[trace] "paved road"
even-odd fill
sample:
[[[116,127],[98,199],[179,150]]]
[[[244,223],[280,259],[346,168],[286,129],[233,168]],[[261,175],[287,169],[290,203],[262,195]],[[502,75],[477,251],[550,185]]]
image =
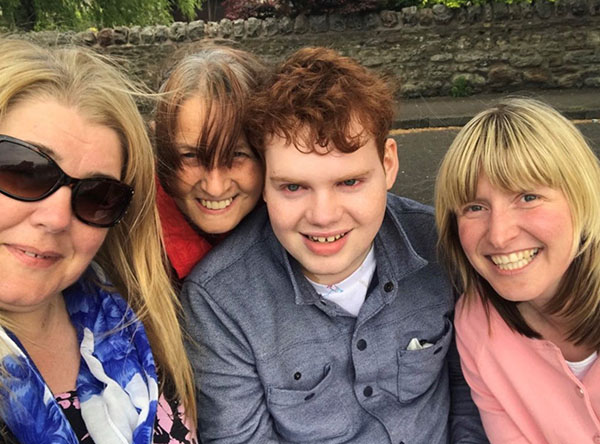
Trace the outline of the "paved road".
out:
[[[430,128],[425,129],[393,131],[392,136],[397,141],[400,164],[399,173],[392,191],[396,193],[425,203],[432,204],[436,171],[443,156],[458,131],[458,128]],[[576,124],[596,153],[600,157],[600,123],[593,121],[583,121]]]

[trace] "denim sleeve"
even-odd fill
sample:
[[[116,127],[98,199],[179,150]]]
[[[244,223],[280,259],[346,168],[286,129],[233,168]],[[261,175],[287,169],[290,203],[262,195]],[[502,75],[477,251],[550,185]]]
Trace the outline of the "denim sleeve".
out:
[[[455,340],[453,339],[447,355],[448,361],[451,398],[450,424],[451,436],[451,443],[469,444],[482,443],[489,443],[483,428],[478,410],[471,397],[470,389],[466,382],[461,369],[460,362]]]
[[[252,443],[268,444],[280,442],[273,427],[273,422],[267,409],[263,386],[258,376],[252,351],[244,333],[234,319],[219,306],[204,289],[192,282],[186,282],[182,291],[182,299],[186,328],[190,338],[187,345],[189,356],[194,369],[198,407],[198,431],[200,440],[203,444],[214,443]]]

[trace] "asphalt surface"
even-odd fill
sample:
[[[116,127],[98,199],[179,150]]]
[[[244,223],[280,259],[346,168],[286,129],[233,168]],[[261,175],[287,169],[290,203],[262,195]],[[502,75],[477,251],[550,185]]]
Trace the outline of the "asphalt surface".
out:
[[[405,100],[399,103],[399,112],[391,136],[397,141],[400,166],[398,176],[392,191],[398,194],[429,204],[433,202],[434,185],[437,169],[442,158],[461,126],[470,120],[477,113],[497,102],[506,94],[476,96],[465,98],[434,98]],[[555,90],[530,92],[522,92],[516,95],[534,97],[553,106],[575,123],[597,155],[600,156],[600,89],[560,91]]]
[[[553,90],[519,91],[508,94],[504,93],[472,96],[463,98],[442,97],[407,99],[401,100],[398,104],[397,117],[394,123],[394,129],[405,129],[435,127],[462,126],[476,114],[496,103],[504,97],[532,97],[550,104],[570,119],[600,119],[600,89],[577,89],[575,90]]]

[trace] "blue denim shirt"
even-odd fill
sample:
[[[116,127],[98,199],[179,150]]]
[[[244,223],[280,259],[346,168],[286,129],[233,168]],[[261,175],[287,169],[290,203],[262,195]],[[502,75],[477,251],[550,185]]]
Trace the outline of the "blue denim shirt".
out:
[[[299,264],[287,254],[274,235],[264,208],[257,211],[196,267],[184,283],[182,298],[188,331],[196,343],[188,347],[198,386],[199,434],[203,443],[278,443],[282,442],[432,444],[486,442],[478,414],[461,373],[454,343],[452,321],[454,295],[435,257],[436,236],[432,211],[429,207],[389,194],[386,215],[374,242],[377,268],[365,301],[356,319],[335,304],[321,298],[301,273]],[[419,350],[407,351],[408,342],[414,337],[435,345]]]

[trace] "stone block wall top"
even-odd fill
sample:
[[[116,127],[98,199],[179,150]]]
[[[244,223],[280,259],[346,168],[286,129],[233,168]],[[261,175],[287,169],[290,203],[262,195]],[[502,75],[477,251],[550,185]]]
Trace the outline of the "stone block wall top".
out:
[[[195,41],[207,38],[228,38],[238,40],[280,36],[292,34],[314,34],[369,30],[382,31],[401,28],[460,26],[467,26],[482,23],[519,21],[520,20],[546,20],[555,17],[568,17],[577,18],[600,15],[600,0],[534,0],[534,3],[514,3],[510,5],[499,3],[476,5],[452,9],[438,3],[431,8],[404,7],[401,11],[385,11],[360,15],[344,15],[338,14],[276,18],[236,20],[223,19],[219,22],[206,22],[199,20],[188,23],[176,22],[167,27],[163,25],[149,26],[142,28],[138,26],[126,27],[105,28],[98,31],[90,30],[77,33],[67,33],[47,32],[32,33],[31,39],[47,43],[74,42],[90,46],[149,45]]]

